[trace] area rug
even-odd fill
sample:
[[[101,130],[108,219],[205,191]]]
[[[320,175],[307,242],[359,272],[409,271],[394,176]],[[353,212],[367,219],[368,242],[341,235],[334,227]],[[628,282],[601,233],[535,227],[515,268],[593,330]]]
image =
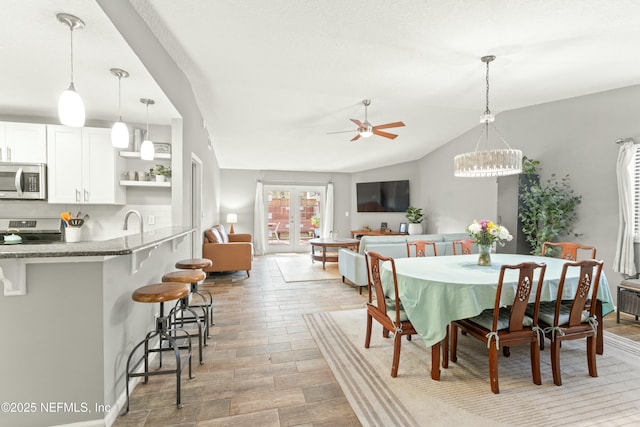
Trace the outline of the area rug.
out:
[[[561,351],[562,386],[555,386],[552,379],[548,345],[541,354],[542,385],[532,384],[528,346],[513,347],[509,358],[499,357],[500,395],[491,394],[488,376],[488,360],[486,348],[481,342],[468,336],[460,336],[458,342],[458,361],[441,370],[441,381],[433,381],[430,377],[430,352],[417,336],[411,341],[403,339],[398,376],[392,379],[390,375],[393,348],[392,339],[383,339],[381,327],[375,320],[370,348],[364,349],[365,309],[306,314],[305,319],[313,336],[363,426],[515,426],[551,426],[640,425],[640,346],[630,340],[604,332],[604,354],[597,357],[598,378],[588,376],[584,340],[564,342]]]
[[[276,256],[276,262],[285,282],[298,282],[309,281],[328,280],[341,278],[338,268],[338,264],[334,262],[326,263],[326,269],[322,269],[322,262],[316,261],[312,262],[310,254],[281,254]]]

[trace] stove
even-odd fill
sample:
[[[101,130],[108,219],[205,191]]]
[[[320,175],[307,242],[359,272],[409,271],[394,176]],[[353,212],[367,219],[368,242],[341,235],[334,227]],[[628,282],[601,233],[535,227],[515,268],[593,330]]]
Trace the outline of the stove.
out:
[[[4,240],[4,236],[14,234],[19,235],[22,239],[22,244],[41,244],[58,243],[62,242],[62,221],[58,218],[0,218],[0,243]]]

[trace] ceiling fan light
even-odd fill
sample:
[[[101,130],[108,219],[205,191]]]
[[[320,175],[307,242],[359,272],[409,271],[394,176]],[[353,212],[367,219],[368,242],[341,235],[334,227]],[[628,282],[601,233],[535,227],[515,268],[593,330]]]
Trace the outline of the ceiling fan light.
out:
[[[58,106],[58,113],[61,124],[74,127],[80,127],[84,126],[85,120],[85,111],[84,104],[79,94],[75,90],[73,83],[71,83],[68,89],[63,92],[59,99]]]
[[[143,160],[153,160],[155,155],[155,150],[152,141],[145,139],[142,144],[140,150],[140,158]]]
[[[365,121],[366,122],[362,124],[365,126],[360,127],[358,130],[360,136],[364,138],[372,137],[373,133],[373,128],[369,123]]]
[[[112,125],[111,136],[112,145],[116,148],[127,148],[129,145],[129,131],[125,123],[120,119]]]

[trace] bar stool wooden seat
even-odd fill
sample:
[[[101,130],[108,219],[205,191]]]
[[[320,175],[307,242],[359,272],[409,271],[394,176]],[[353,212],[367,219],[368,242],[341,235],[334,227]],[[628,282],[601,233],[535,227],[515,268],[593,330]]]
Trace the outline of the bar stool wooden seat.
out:
[[[181,374],[184,366],[188,361],[189,369],[189,378],[193,378],[192,374],[191,361],[192,350],[190,337],[187,331],[173,327],[169,316],[165,315],[164,308],[164,302],[178,301],[189,296],[189,288],[186,284],[177,282],[166,282],[147,285],[137,289],[132,293],[132,298],[135,302],[146,303],[160,303],[159,316],[156,320],[155,330],[146,334],[145,338],[135,346],[128,357],[126,369],[126,406],[123,416],[129,412],[129,380],[133,377],[144,377],[144,383],[148,382],[149,376],[168,374],[176,374],[176,404],[179,409],[183,407],[181,400]],[[149,372],[149,354],[155,352],[160,352],[160,368],[162,364],[161,355],[163,351],[173,351],[176,359],[175,368]],[[144,354],[131,367],[131,363],[136,352],[141,346],[144,346]],[[155,337],[159,338],[160,343],[158,348],[149,349],[150,343]],[[186,358],[181,362],[181,349],[187,349]],[[143,372],[136,372],[143,361],[145,366]],[[168,342],[170,347],[164,347],[163,342]],[[180,344],[179,341],[185,340],[185,344]],[[195,316],[197,314],[191,310]]]
[[[204,258],[192,258],[178,261],[175,265],[175,268],[183,270],[202,270],[211,267],[213,263],[210,259]],[[205,289],[199,289],[196,283],[196,288],[198,289],[198,293],[208,306],[209,316],[210,314],[209,322],[209,326],[214,324],[213,319],[213,312],[212,308],[213,298],[211,292]],[[206,293],[208,296],[208,301],[204,299],[202,292]]]
[[[196,294],[200,296],[204,302],[203,304],[192,304],[189,300],[189,294],[180,299],[172,311],[177,312],[183,310],[182,317],[175,317],[175,324],[183,325],[186,323],[197,323],[198,331],[199,362],[203,365],[203,346],[207,345],[207,338],[209,335],[209,306],[206,302],[206,298],[198,291],[197,284],[206,278],[206,273],[200,270],[179,270],[165,274],[162,278],[162,282],[176,282],[190,285],[190,294]],[[193,315],[185,318],[184,312],[188,307]],[[202,309],[202,316],[195,313],[194,309]],[[195,337],[196,333],[189,336]]]
[[[206,268],[211,267],[213,263],[210,259],[202,258],[193,258],[191,259],[187,259],[179,261],[175,264],[175,268],[180,269],[192,269],[190,270],[198,269],[202,269]]]

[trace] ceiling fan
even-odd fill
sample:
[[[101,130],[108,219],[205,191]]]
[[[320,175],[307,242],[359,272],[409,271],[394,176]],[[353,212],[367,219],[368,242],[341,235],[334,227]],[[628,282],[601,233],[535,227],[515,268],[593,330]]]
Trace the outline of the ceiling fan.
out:
[[[367,138],[375,134],[376,135],[391,139],[395,139],[398,135],[381,131],[381,129],[385,129],[405,126],[404,122],[396,122],[373,126],[368,122],[367,115],[367,108],[372,102],[368,99],[361,101],[365,108],[365,118],[364,123],[356,119],[349,119],[359,127],[355,130],[359,133],[350,141],[355,141],[362,137]],[[349,132],[354,132],[354,130],[330,132],[328,134],[342,133]]]

